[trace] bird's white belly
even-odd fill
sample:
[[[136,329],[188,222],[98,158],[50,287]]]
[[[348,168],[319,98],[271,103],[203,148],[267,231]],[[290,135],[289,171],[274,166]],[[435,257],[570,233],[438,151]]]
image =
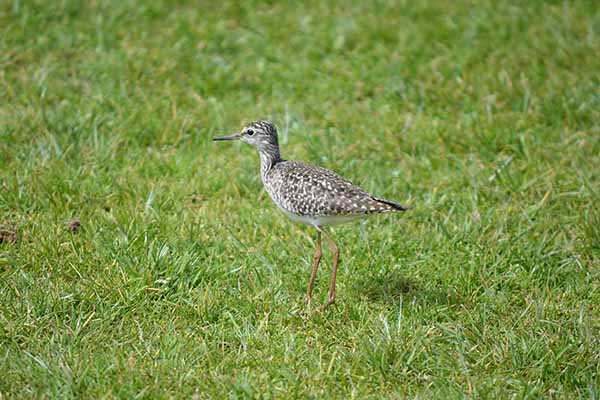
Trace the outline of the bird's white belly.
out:
[[[300,222],[320,227],[341,224],[357,220],[364,217],[365,215],[356,214],[354,215],[320,216],[309,216],[296,214],[288,211],[282,208],[283,212],[294,221]]]

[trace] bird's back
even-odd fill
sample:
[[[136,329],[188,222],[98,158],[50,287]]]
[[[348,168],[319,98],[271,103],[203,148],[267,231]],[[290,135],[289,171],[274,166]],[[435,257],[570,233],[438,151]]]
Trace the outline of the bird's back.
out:
[[[343,220],[370,214],[406,210],[406,208],[392,202],[374,197],[334,172],[323,168],[298,161],[280,161],[262,176],[266,191],[279,207],[291,216],[310,217],[319,216],[337,218]]]

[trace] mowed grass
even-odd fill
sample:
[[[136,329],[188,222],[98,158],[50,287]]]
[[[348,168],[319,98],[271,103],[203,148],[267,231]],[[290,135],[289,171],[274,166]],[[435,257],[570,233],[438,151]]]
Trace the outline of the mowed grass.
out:
[[[9,0],[0,4],[0,278],[0,398],[405,398],[598,398],[600,363],[600,9],[594,1],[514,1],[284,2],[48,1]],[[212,136],[231,133],[258,117],[277,122],[284,158],[305,160],[335,170],[375,194],[414,207],[409,213],[379,217],[329,231],[341,250],[337,304],[325,313],[306,316],[303,300],[315,243],[315,230],[286,220],[263,191],[255,151],[240,143],[212,143]],[[315,302],[325,301],[332,256],[326,249],[316,286]],[[68,225],[73,218],[81,220],[81,229],[72,233]]]

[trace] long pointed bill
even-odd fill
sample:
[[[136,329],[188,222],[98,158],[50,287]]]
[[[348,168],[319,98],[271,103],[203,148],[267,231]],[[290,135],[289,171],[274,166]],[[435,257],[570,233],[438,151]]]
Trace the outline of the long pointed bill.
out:
[[[233,140],[237,140],[241,138],[241,134],[238,133],[233,135],[220,137],[213,138],[213,141],[220,141]]]

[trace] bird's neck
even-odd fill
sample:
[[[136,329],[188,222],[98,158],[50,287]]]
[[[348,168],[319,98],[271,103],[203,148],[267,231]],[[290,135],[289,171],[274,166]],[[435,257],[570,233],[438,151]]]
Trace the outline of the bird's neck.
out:
[[[262,149],[259,151],[261,168],[261,175],[263,179],[270,169],[276,164],[281,161],[280,152],[278,146],[273,146],[265,149]]]

